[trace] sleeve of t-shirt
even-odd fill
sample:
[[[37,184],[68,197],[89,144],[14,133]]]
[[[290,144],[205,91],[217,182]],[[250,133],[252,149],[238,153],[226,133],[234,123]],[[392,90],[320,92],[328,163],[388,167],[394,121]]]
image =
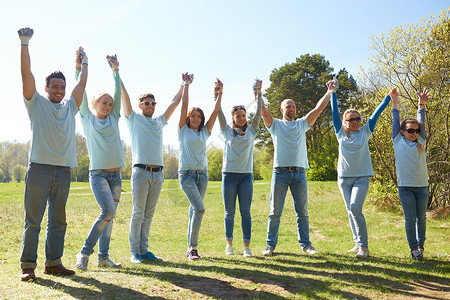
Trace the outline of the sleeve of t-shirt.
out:
[[[273,118],[273,121],[270,127],[267,127],[266,125],[266,127],[268,130],[270,134],[271,132],[272,136],[275,132],[277,124],[278,121],[279,123],[279,120],[275,118]]]
[[[76,101],[72,95],[71,95],[69,99],[68,100],[68,105],[70,105],[70,108],[73,116],[74,116],[78,113],[79,109],[77,104]]]
[[[33,95],[29,100],[24,97],[23,96],[25,106],[26,106],[29,117],[31,118],[33,109],[36,105],[37,101],[39,101],[39,99],[40,95],[39,95],[36,90]]]
[[[392,109],[392,115],[393,119],[392,128],[392,138],[394,139],[400,132],[400,127],[399,110],[397,109]]]
[[[335,130],[335,134],[337,134],[340,130],[342,126],[342,123],[339,112],[337,98],[336,93],[332,93],[331,105],[332,115],[333,125]]]

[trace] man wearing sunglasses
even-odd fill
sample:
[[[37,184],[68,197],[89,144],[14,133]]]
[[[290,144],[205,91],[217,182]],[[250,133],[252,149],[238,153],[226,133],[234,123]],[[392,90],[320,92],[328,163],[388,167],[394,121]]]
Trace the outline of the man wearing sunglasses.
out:
[[[291,99],[286,99],[282,101],[280,110],[283,116],[283,120],[275,119],[263,104],[262,109],[262,115],[265,125],[272,136],[274,148],[274,153],[273,172],[271,184],[270,205],[270,213],[268,219],[268,230],[265,248],[262,253],[265,256],[271,256],[277,244],[280,220],[288,188],[290,188],[294,203],[294,207],[297,219],[298,240],[303,251],[308,254],[317,254],[309,239],[309,219],[307,211],[307,183],[305,169],[309,168],[307,156],[306,139],[306,131],[310,129],[329,102],[331,97],[331,93],[335,88],[331,80],[327,85],[328,90],[311,111],[305,116],[299,119],[295,120],[296,112],[296,103]]]
[[[122,85],[122,101],[124,113],[128,124],[132,143],[132,163],[133,165],[131,183],[132,187],[132,202],[133,206],[131,219],[129,236],[131,256],[129,260],[133,263],[142,263],[142,260],[148,260],[153,261],[161,259],[148,250],[149,246],[149,234],[152,218],[154,214],[164,178],[163,167],[163,127],[167,125],[167,122],[180,102],[183,90],[182,85],[163,115],[153,117],[156,106],[155,96],[150,93],[144,94],[139,97],[139,107],[142,113],[135,113],[132,108],[129,96],[123,84]]]

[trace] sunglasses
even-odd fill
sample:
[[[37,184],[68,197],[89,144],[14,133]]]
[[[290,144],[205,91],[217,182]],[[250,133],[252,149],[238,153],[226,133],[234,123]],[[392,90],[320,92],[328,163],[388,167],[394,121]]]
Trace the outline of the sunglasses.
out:
[[[350,122],[358,122],[358,124],[361,120],[361,117],[357,117],[355,118],[351,118],[346,120],[346,122],[352,123]]]
[[[406,129],[405,131],[410,134],[416,133],[417,134],[421,133],[420,132],[420,130],[418,127],[417,129],[409,128],[410,129]]]
[[[144,104],[146,106],[151,106],[149,105],[156,106],[156,102],[153,102],[147,101],[145,102],[141,102],[141,104]]]

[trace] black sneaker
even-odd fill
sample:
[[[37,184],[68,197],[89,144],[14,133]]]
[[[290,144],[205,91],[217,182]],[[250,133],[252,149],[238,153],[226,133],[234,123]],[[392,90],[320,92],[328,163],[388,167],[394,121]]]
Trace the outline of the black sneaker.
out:
[[[192,250],[188,250],[186,256],[189,260],[198,260],[200,257],[196,249],[190,249]]]
[[[419,246],[418,249],[418,250],[420,254],[421,258],[423,258],[424,251],[424,247],[423,246]]]
[[[415,249],[416,250],[411,250],[411,258],[416,260],[420,260],[422,259],[422,255],[420,254],[419,250]]]

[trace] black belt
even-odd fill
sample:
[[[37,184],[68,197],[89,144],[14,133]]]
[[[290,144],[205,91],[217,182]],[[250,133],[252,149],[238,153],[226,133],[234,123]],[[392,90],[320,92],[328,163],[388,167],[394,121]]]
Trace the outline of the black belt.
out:
[[[280,169],[287,170],[291,172],[297,171],[302,169],[302,167],[279,167]]]
[[[142,164],[136,164],[133,166],[138,167],[151,172],[158,172],[162,170],[163,170],[163,166],[153,167]]]

